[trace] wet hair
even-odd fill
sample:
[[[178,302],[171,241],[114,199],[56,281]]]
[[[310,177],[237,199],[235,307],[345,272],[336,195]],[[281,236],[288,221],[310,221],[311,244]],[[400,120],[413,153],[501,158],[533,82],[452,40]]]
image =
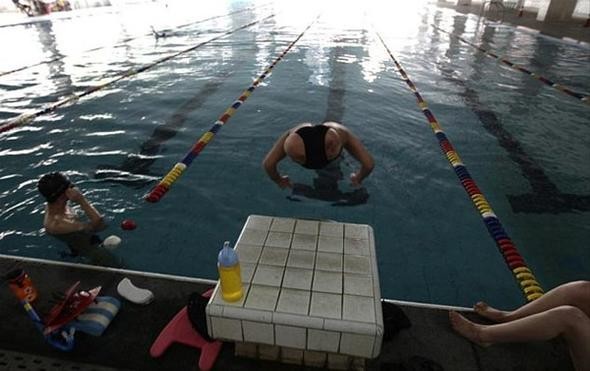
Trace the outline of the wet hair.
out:
[[[42,176],[37,185],[38,190],[45,198],[48,203],[51,203],[56,201],[72,184],[71,182],[66,176],[59,172],[54,172]]]

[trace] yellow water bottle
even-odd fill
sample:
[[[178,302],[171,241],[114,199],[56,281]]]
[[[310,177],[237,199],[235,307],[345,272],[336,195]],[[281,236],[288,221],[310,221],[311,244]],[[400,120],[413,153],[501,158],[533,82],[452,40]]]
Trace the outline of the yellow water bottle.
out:
[[[238,256],[234,249],[230,245],[229,241],[225,241],[223,247],[219,253],[218,258],[218,270],[220,278],[220,283],[222,296],[225,301],[232,302],[240,300],[243,296],[243,292],[240,266]]]

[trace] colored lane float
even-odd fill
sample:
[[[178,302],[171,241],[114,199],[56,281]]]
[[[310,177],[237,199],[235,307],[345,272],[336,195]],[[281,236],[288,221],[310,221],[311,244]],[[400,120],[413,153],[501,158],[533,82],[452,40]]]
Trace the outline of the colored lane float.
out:
[[[510,67],[515,70],[522,72],[532,77],[553,88],[577,99],[582,102],[590,105],[590,96],[575,91],[563,85],[546,78],[535,73],[500,56],[455,34],[445,30],[437,26],[432,24],[432,27],[457,39],[471,46],[490,57],[491,57]]]
[[[143,198],[147,201],[152,203],[159,202],[162,197],[167,193],[174,182],[176,182],[187,168],[214,137],[217,132],[223,127],[234,114],[238,108],[242,105],[261,82],[270,74],[277,63],[283,59],[283,58],[299,40],[310,27],[319,19],[318,15],[288,46],[254,81],[226,110],[214,123],[211,128],[200,137],[195,143],[191,149],[180,162],[176,163],[173,167],[151,191]]]
[[[489,234],[494,240],[507,265],[515,277],[524,295],[529,302],[542,296],[544,292],[531,270],[527,266],[525,261],[510,238],[487,200],[466,167],[437,120],[425,101],[403,68],[393,55],[379,33],[376,33],[396,67],[398,72],[416,97],[418,105],[422,111],[435,135],[443,152],[452,166],[463,187],[471,199],[473,204],[480,214]]]
[[[63,55],[58,57],[33,64],[20,67],[11,70],[0,72],[0,77],[45,64],[52,63],[63,59],[68,56]],[[207,21],[229,16],[235,14],[243,12],[250,10],[256,9],[256,7],[249,7],[242,9],[221,15],[215,16],[210,17],[196,21],[180,25],[175,27],[175,29],[178,29],[186,27],[190,25],[202,23]],[[134,40],[140,37],[150,36],[154,35],[151,32],[147,34],[134,37],[127,38],[123,40],[119,43],[114,45],[113,47],[117,47],[122,46],[129,42]],[[104,48],[108,46],[102,46],[83,51],[82,53],[86,53],[96,51]],[[264,7],[269,4],[264,4],[259,7]]]
[[[63,105],[74,103],[81,98],[91,94],[115,83],[123,79],[133,76],[150,69],[162,63],[172,59],[178,56],[189,52],[236,32],[253,26],[258,23],[263,22],[275,16],[274,13],[270,15],[223,33],[186,49],[180,51],[159,59],[154,62],[147,64],[136,69],[132,68],[124,72],[118,76],[104,83],[91,87],[80,93],[76,93],[61,99],[35,112],[25,113],[7,121],[0,126],[0,133],[6,132],[13,129],[27,124],[31,122],[36,118],[42,115],[53,112]]]

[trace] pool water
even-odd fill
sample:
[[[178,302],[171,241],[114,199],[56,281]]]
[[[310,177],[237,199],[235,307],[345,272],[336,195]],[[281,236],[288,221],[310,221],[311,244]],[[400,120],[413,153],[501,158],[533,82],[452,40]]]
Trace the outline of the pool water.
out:
[[[466,306],[482,298],[497,306],[512,307],[524,301],[518,285],[441,150],[411,91],[400,77],[376,34],[376,29],[416,85],[541,285],[548,289],[566,281],[588,278],[590,263],[590,165],[590,106],[503,65],[433,27],[455,33],[576,91],[589,94],[589,49],[504,25],[481,22],[476,18],[420,1],[386,10],[380,2],[331,6],[318,19],[221,130],[159,203],[146,203],[143,198],[256,77],[308,26],[321,11],[313,2],[303,5],[249,1],[212,2],[202,7],[170,2],[103,10],[90,17],[88,13],[0,28],[0,47],[9,58],[0,59],[0,72],[63,56],[67,57],[0,77],[0,122],[113,78],[132,67],[148,64],[251,22],[270,17],[98,91],[19,128],[0,135],[0,253],[70,261],[63,244],[45,234],[42,227],[43,200],[35,189],[38,177],[50,171],[65,171],[112,224],[102,235],[118,234],[124,241],[115,253],[132,269],[216,279],[216,256],[224,240],[235,241],[249,214],[335,220],[368,224],[374,227],[383,296],[402,300]],[[296,123],[339,120],[358,135],[376,160],[375,171],[363,182],[368,198],[351,205],[294,195],[270,182],[260,164],[276,139]],[[313,186],[315,174],[284,160],[279,169],[296,182]],[[341,167],[346,178],[338,183],[340,193],[355,192],[346,180],[357,164],[348,155]],[[157,40],[148,35],[151,24],[158,30],[170,29],[168,37]],[[130,217],[139,225],[135,231],[122,231],[118,224]]]

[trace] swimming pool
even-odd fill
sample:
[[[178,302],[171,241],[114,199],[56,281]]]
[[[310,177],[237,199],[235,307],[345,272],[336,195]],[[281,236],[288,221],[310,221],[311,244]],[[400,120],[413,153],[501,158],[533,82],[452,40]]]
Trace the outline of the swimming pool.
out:
[[[142,198],[255,79],[313,20],[320,10],[315,7],[251,1],[211,2],[211,7],[179,10],[180,4],[155,3],[144,8],[145,16],[137,17],[138,8],[0,28],[1,48],[15,57],[0,60],[0,72],[64,55],[68,57],[0,77],[0,120],[6,120],[118,76],[134,66],[147,64],[252,22],[259,22],[120,81],[0,136],[0,221],[0,253],[64,260],[65,247],[41,230],[43,201],[34,187],[39,176],[50,171],[66,171],[102,212],[112,218],[111,226],[103,235],[118,234],[124,243],[116,252],[130,269],[216,278],[216,254],[225,239],[235,241],[248,215],[256,214],[337,220],[374,226],[383,296],[391,298],[454,305],[469,305],[482,298],[502,307],[523,303],[522,294],[477,212],[439,148],[437,141],[410,92],[374,31],[373,24],[420,91],[536,277],[545,289],[566,281],[588,277],[590,228],[588,201],[590,197],[590,123],[589,106],[522,73],[509,69],[433,26],[460,35],[579,92],[589,93],[588,49],[503,25],[476,22],[477,18],[422,3],[389,10],[342,5],[325,12],[285,56],[158,204],[147,203]],[[291,196],[266,178],[260,162],[277,137],[297,122],[341,121],[358,135],[375,158],[376,168],[365,183],[369,201],[355,206],[332,206],[331,202]],[[313,173],[285,162],[280,169],[301,184],[313,184]],[[161,40],[145,35],[150,25],[162,29],[183,25]],[[138,177],[114,183],[112,168],[141,173]],[[140,227],[131,233],[117,228],[123,218],[133,218]],[[170,135],[158,147],[145,147],[163,129]],[[342,192],[352,191],[346,182],[339,182]],[[79,39],[80,26],[91,36]],[[342,169],[350,174],[349,159]]]

